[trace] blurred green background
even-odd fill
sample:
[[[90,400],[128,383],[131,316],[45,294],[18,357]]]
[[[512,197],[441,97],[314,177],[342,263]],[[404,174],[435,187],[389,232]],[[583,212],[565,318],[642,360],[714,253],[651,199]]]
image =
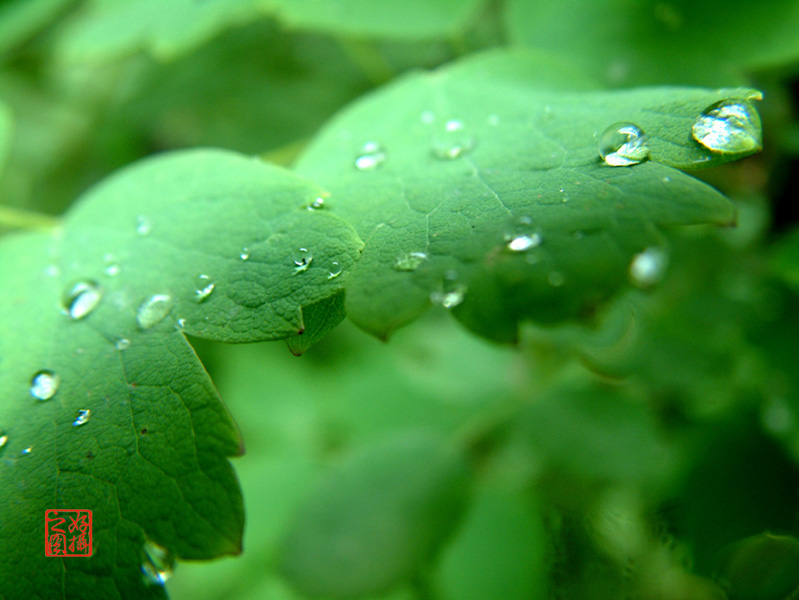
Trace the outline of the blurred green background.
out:
[[[194,146],[220,146],[288,165],[324,122],[348,102],[410,69],[431,68],[491,46],[520,45],[570,61],[613,88],[648,84],[753,85],[763,90],[764,153],[699,175],[731,197],[739,208],[739,227],[721,232],[699,227],[668,234],[668,263],[657,286],[626,290],[589,325],[526,326],[519,347],[494,346],[461,329],[444,311],[432,312],[383,344],[346,323],[298,359],[277,343],[233,347],[191,340],[242,430],[248,453],[234,462],[243,489],[247,518],[243,556],[206,563],[180,563],[166,586],[172,599],[297,599],[306,597],[469,600],[634,598],[776,600],[799,597],[799,239],[795,216],[799,146],[799,2],[526,1],[272,0],[7,0],[0,5],[0,232],[51,227],[82,191],[115,169],[155,152]]]

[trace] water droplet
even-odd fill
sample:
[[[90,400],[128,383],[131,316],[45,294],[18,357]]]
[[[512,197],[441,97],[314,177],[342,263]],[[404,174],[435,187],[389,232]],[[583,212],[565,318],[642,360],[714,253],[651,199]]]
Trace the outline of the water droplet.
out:
[[[29,446],[21,450],[20,454],[23,456],[27,456],[31,454],[33,449],[32,446]]]
[[[117,262],[115,255],[110,253],[104,255],[105,268],[105,272],[107,276],[115,276],[119,274],[120,268]]]
[[[102,291],[97,282],[89,280],[82,280],[68,287],[65,291],[62,300],[64,311],[68,316],[74,320],[78,320],[84,318],[94,310],[100,302],[102,298]]]
[[[672,181],[670,176],[665,176],[662,178],[662,182],[666,184],[670,183]]]
[[[471,151],[475,144],[475,140],[469,128],[460,120],[453,119],[446,122],[443,127],[434,136],[432,144],[432,151],[435,157],[445,160],[453,160]]]
[[[429,110],[424,110],[420,115],[420,121],[424,124],[428,125],[433,123],[435,119],[435,116],[433,112]]]
[[[444,276],[442,283],[441,290],[434,291],[430,296],[431,301],[446,308],[452,308],[462,303],[465,297],[467,286],[459,281],[459,275],[454,271],[448,271]]]
[[[126,338],[121,338],[116,341],[115,346],[117,350],[122,351],[126,349],[130,346],[130,340]]]
[[[60,376],[50,370],[40,370],[31,379],[30,391],[31,395],[40,400],[45,401],[51,399],[57,392],[60,382]]]
[[[195,290],[194,300],[198,303],[200,303],[207,299],[215,289],[215,283],[207,274],[199,274],[195,280]]]
[[[78,414],[76,418],[73,422],[72,425],[76,427],[83,425],[88,422],[91,416],[91,409],[79,409]]]
[[[313,255],[309,252],[307,248],[301,247],[296,255],[294,259],[294,263],[295,267],[294,272],[296,274],[304,272],[309,268],[311,263],[313,259]]]
[[[609,126],[601,135],[598,142],[598,152],[603,161],[610,166],[629,166],[641,163],[650,155],[646,137],[641,129],[636,124],[625,122],[620,122]]]
[[[428,255],[424,252],[415,251],[417,252],[404,252],[397,257],[393,265],[393,269],[400,271],[415,271],[422,263],[428,259]]]
[[[548,283],[554,287],[558,287],[562,286],[565,282],[565,276],[558,271],[552,270],[548,275]]]
[[[515,219],[510,231],[504,235],[504,239],[507,243],[507,247],[510,251],[517,252],[522,252],[540,245],[542,241],[542,237],[535,229],[532,218],[528,216],[522,216]]]
[[[560,187],[559,189],[561,201],[562,203],[566,203],[570,200],[570,196],[565,187]]]
[[[183,328],[186,326],[186,322],[187,322],[185,318],[179,318],[177,321],[177,326],[182,329]]]
[[[371,170],[380,166],[386,159],[386,151],[376,142],[370,141],[363,145],[359,154],[355,160],[355,167],[359,170]]]
[[[663,279],[668,263],[668,256],[661,248],[651,247],[634,256],[630,266],[629,273],[633,284],[640,288],[650,287],[658,283]]]
[[[308,210],[321,210],[325,208],[325,201],[323,197],[318,197],[306,206]]]
[[[137,217],[136,232],[138,235],[145,236],[151,232],[152,226],[150,221],[145,215],[140,215]]]
[[[173,308],[173,297],[167,294],[155,294],[145,299],[140,306],[137,312],[137,321],[140,328],[144,330],[149,329],[164,319]]]
[[[164,585],[171,576],[174,568],[175,559],[170,551],[150,540],[146,540],[143,546],[144,554],[144,559],[141,565],[141,570],[144,575],[145,582],[149,584]]]
[[[8,435],[5,431],[5,430],[0,429],[0,449],[1,449],[7,444],[8,440]]]
[[[755,110],[748,102],[740,100],[724,100],[716,103],[707,108],[696,120],[692,128],[692,135],[695,140],[713,152],[724,153],[740,153],[753,151],[762,147],[760,133],[756,125]]]
[[[241,251],[239,256],[241,260],[245,261],[249,259],[250,257],[250,251],[247,247],[243,247]]]
[[[330,280],[334,279],[341,275],[343,269],[338,261],[332,261],[331,266],[327,279]]]

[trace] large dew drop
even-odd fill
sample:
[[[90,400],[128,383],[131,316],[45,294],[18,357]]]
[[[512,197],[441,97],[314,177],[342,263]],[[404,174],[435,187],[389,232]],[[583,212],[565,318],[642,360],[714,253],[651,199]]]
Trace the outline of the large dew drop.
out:
[[[668,263],[668,256],[662,249],[654,247],[650,247],[635,256],[631,262],[629,271],[631,280],[633,284],[640,288],[647,288],[657,284],[663,279]]]
[[[424,252],[418,251],[413,251],[411,252],[404,252],[399,255],[392,266],[396,271],[414,271],[424,262],[428,259],[428,255]]]
[[[460,281],[458,274],[454,271],[448,271],[444,276],[441,289],[431,293],[430,298],[433,303],[439,304],[445,308],[453,308],[459,305],[464,301],[467,290],[467,286]]]
[[[173,572],[175,560],[171,552],[165,548],[149,540],[144,543],[143,549],[144,553],[144,559],[141,565],[141,570],[144,575],[144,579],[147,584],[156,585],[164,585],[171,576]]]
[[[513,252],[523,252],[540,245],[542,241],[542,237],[535,228],[531,217],[527,216],[521,216],[514,220],[512,227],[504,236],[508,249]]]
[[[375,141],[365,142],[354,162],[355,166],[358,170],[371,170],[377,168],[386,161],[386,153],[383,147]]]
[[[173,307],[173,297],[167,294],[155,294],[145,299],[140,306],[137,312],[137,321],[140,328],[144,330],[148,329],[160,322],[169,314]]]
[[[194,287],[194,299],[198,304],[204,301],[211,295],[215,288],[215,282],[211,279],[209,275],[201,274],[196,277]]]
[[[751,104],[743,100],[725,100],[714,104],[707,108],[696,120],[692,128],[692,135],[695,140],[713,152],[734,154],[755,151],[762,147],[760,133],[756,125],[755,111]]]
[[[65,291],[62,298],[63,311],[73,320],[78,320],[83,318],[90,314],[98,305],[102,298],[102,291],[97,282],[89,280],[82,280],[68,287]]]
[[[91,416],[91,409],[80,409],[77,416],[72,424],[75,428],[83,425],[87,423]]]
[[[60,376],[51,370],[39,370],[31,379],[30,391],[31,395],[39,400],[44,401],[51,399],[57,393],[60,382]]]
[[[343,267],[341,266],[339,261],[332,261],[331,265],[329,270],[327,279],[330,280],[335,279],[341,275],[343,271]]]
[[[5,430],[0,429],[0,449],[1,449],[7,444],[8,440],[8,435],[5,431]]]
[[[637,125],[627,122],[620,122],[609,126],[601,135],[598,142],[598,151],[602,160],[609,166],[629,166],[638,164],[647,159],[650,152],[645,134]]]
[[[470,129],[461,120],[449,120],[444,124],[443,128],[434,135],[432,143],[432,151],[434,156],[443,160],[454,160],[471,151],[475,143],[474,137]]]

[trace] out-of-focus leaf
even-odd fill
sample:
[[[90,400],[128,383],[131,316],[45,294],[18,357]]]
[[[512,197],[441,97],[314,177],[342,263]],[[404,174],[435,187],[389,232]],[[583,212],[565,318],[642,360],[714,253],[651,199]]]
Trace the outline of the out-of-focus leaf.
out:
[[[415,575],[445,539],[457,522],[466,487],[467,468],[463,457],[439,437],[412,433],[366,447],[330,472],[297,513],[283,550],[282,572],[303,593],[313,597],[348,598],[386,591]]]
[[[76,0],[7,0],[0,5],[0,60],[4,54],[34,34],[52,21],[57,15],[76,2]]]
[[[470,600],[477,597],[483,600],[533,600],[547,598],[547,566],[546,555],[548,543],[541,515],[527,494],[503,489],[495,485],[485,485],[473,501],[465,516],[458,532],[444,550],[435,577],[436,597],[442,600]]]
[[[4,104],[0,103],[0,173],[1,175],[6,160],[12,134],[12,114],[8,107]]]
[[[526,0],[511,0],[507,3],[506,20],[512,42],[555,53],[569,58],[610,85],[683,84],[728,86],[743,84],[742,71],[785,64],[799,59],[799,42],[795,33],[799,25],[799,6],[791,0],[755,3],[742,0],[710,0],[699,3],[688,0],[672,0],[668,2],[615,0],[596,2],[592,0],[545,0],[533,2]]]
[[[731,600],[782,600],[792,597],[795,592],[799,591],[799,541],[794,537],[764,533],[741,540],[725,550],[718,576],[724,584]]]
[[[391,38],[413,40],[457,35],[463,31],[481,4],[483,0],[437,0],[433,2],[426,0],[383,0],[376,2],[369,0],[277,0],[279,17],[292,27],[324,31],[336,35],[346,35],[358,37]]]

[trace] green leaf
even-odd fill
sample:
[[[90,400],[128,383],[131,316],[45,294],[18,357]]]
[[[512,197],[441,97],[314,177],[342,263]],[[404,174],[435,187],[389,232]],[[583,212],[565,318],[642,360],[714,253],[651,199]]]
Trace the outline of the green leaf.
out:
[[[325,337],[345,319],[344,304],[344,296],[343,292],[331,297],[309,305],[302,308],[302,316],[304,327],[301,333],[286,339],[289,348],[292,353],[298,356],[304,353],[314,344]],[[334,266],[335,271],[331,271],[329,277],[338,271],[338,266]]]
[[[75,4],[75,0],[9,0],[0,5],[0,57],[5,53],[36,33],[72,4]]]
[[[148,539],[181,558],[198,559],[240,552],[243,512],[237,482],[226,457],[240,453],[240,435],[183,333],[230,341],[284,338],[302,328],[302,307],[339,293],[361,245],[351,228],[334,216],[305,208],[322,190],[289,172],[228,151],[198,150],[157,157],[137,164],[95,187],[72,209],[62,227],[47,235],[7,236],[0,242],[0,277],[7,292],[0,299],[0,324],[5,334],[0,340],[0,385],[6,401],[0,410],[0,424],[6,437],[0,456],[0,577],[10,598],[34,597],[48,589],[64,589],[66,597],[110,597],[114,592],[125,598],[164,597],[160,586],[146,586],[142,575],[143,545]],[[95,552],[91,560],[46,558],[42,550],[45,508],[82,508],[94,511]],[[298,274],[292,256],[301,243],[313,250],[313,261]],[[339,278],[329,281],[327,263],[335,259],[344,270]],[[52,385],[35,387],[37,374],[47,370]]]
[[[783,237],[776,245],[773,251],[772,263],[774,269],[779,277],[789,286],[795,291],[799,292],[799,230],[794,229]]]
[[[547,597],[547,585],[545,556],[547,548],[547,540],[541,515],[526,494],[504,489],[496,485],[486,484],[469,509],[458,532],[443,552],[435,578],[437,597],[443,600],[469,600],[473,598],[484,600],[519,600],[542,599]]]
[[[63,29],[57,50],[60,58],[71,61],[108,62],[145,49],[160,60],[171,60],[203,44],[219,33],[230,27],[250,22],[263,16],[263,8],[270,4],[269,0],[172,0],[166,4],[158,0],[96,0],[87,6],[82,14]]]
[[[631,2],[627,0],[611,0],[599,3],[588,0],[545,0],[534,2],[526,0],[508,0],[506,11],[506,22],[511,41],[569,58],[610,85],[672,84],[739,85],[742,81],[742,71],[791,63],[799,58],[799,42],[795,33],[799,25],[799,7],[791,0],[755,4],[744,0],[711,0],[699,3],[688,0],[673,0],[669,2]]]
[[[433,73],[409,75],[351,106],[331,122],[298,161],[297,170],[331,190],[331,205],[356,227],[368,245],[347,286],[346,306],[349,319],[381,338],[418,316],[434,300],[453,307],[453,314],[477,333],[499,340],[514,341],[519,320],[553,321],[593,311],[597,303],[626,282],[631,258],[645,248],[660,243],[659,227],[703,223],[729,224],[736,218],[733,206],[714,189],[674,169],[710,166],[733,160],[756,150],[733,154],[712,152],[692,139],[692,125],[704,110],[720,100],[756,98],[757,91],[745,89],[648,88],[613,92],[597,91],[562,66],[525,53],[494,52],[474,57]],[[600,162],[596,140],[612,123],[635,122],[649,138],[650,160],[630,167],[611,167]],[[528,251],[512,251],[507,242],[524,231],[531,242]],[[759,119],[754,113],[752,125],[759,136]]]
[[[285,542],[282,569],[286,577],[303,593],[312,597],[347,598],[383,592],[412,577],[443,541],[456,523],[465,492],[466,466],[463,458],[439,438],[425,434],[406,434],[364,448],[330,472],[296,514],[294,524]]]
[[[439,0],[432,2],[425,0],[383,0],[376,2],[369,0],[277,0],[278,16],[290,27],[319,30],[338,35],[414,40],[456,35],[464,30],[482,4],[482,0]]]
[[[764,533],[749,537],[734,544],[724,550],[719,573],[731,597],[741,600],[780,600],[791,598],[799,589],[799,541],[795,537]]]

